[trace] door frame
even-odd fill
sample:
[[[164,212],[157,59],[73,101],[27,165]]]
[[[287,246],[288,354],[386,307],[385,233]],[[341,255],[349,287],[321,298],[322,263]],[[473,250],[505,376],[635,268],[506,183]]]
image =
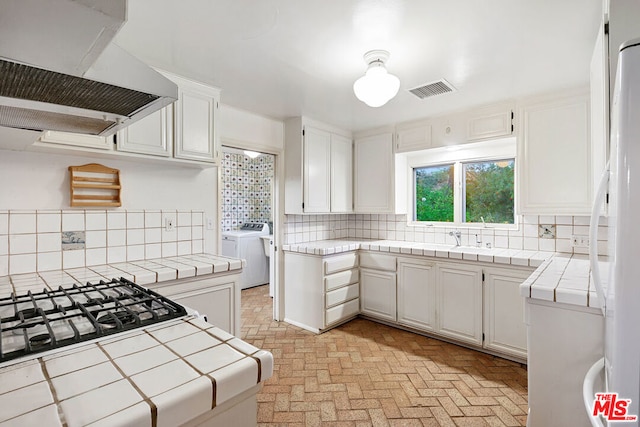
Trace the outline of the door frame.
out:
[[[249,150],[272,155],[274,156],[274,179],[272,201],[273,225],[276,232],[274,234],[274,264],[275,270],[274,274],[275,284],[274,282],[273,311],[272,316],[274,320],[279,321],[284,320],[284,291],[282,286],[283,282],[283,259],[282,242],[284,242],[284,232],[283,228],[284,220],[284,161],[283,150],[272,147],[267,147],[249,142],[226,138],[221,138],[221,145],[223,150],[225,147],[243,150]],[[222,176],[221,165],[218,169],[218,219],[219,217],[218,228],[222,219]],[[221,230],[219,229],[218,237],[217,252],[221,254]]]

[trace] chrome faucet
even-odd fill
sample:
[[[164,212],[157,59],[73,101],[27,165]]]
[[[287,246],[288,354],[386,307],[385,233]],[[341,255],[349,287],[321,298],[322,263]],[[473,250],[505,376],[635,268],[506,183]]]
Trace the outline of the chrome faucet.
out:
[[[457,230],[455,232],[450,230],[449,235],[454,237],[456,241],[456,246],[461,246],[461,232]]]
[[[480,248],[481,246],[482,248],[482,241],[479,235],[480,234],[475,234],[476,240],[476,247]]]

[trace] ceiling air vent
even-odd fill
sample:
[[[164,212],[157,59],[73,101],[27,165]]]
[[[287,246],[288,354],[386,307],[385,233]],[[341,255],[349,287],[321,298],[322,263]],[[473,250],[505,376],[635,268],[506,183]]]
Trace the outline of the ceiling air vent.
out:
[[[450,83],[443,79],[437,81],[420,86],[409,90],[412,93],[421,99],[433,96],[455,91],[455,89]]]

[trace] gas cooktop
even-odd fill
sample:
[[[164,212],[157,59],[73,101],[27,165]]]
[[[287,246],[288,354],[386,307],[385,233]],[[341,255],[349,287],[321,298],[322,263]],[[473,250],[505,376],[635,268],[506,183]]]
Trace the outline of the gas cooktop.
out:
[[[0,363],[20,357],[137,328],[188,315],[184,307],[156,293],[123,278],[81,286],[75,285],[51,291],[46,289],[38,293],[29,292],[23,295],[13,294],[9,297],[0,299]]]

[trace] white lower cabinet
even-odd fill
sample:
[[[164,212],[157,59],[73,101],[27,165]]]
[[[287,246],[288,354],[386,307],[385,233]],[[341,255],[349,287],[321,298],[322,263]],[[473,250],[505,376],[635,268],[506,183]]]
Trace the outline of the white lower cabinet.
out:
[[[381,271],[362,268],[360,273],[361,293],[361,313],[384,320],[392,321],[396,322],[396,275],[395,271]]]
[[[397,258],[397,278],[398,282],[397,297],[397,317],[398,323],[426,331],[434,331],[436,318],[435,310],[436,306],[436,262],[415,258]]]
[[[495,268],[484,268],[484,325],[485,335],[484,348],[523,358],[527,358],[527,333],[524,318],[524,309],[525,299],[520,296],[519,286],[531,273],[532,269],[522,270]]]
[[[437,332],[444,336],[450,337],[462,342],[482,346],[482,267],[450,263],[439,263],[437,271]]]
[[[350,319],[354,317],[359,313],[360,303],[358,256],[356,252],[351,252],[326,256],[309,255],[291,252],[285,252],[285,290],[284,294],[285,304],[285,321],[315,333],[319,333]]]
[[[202,278],[198,277],[148,285],[149,289],[167,297],[178,303],[196,311],[201,315],[205,316],[208,322],[236,336],[240,336],[240,274],[228,274]]]

